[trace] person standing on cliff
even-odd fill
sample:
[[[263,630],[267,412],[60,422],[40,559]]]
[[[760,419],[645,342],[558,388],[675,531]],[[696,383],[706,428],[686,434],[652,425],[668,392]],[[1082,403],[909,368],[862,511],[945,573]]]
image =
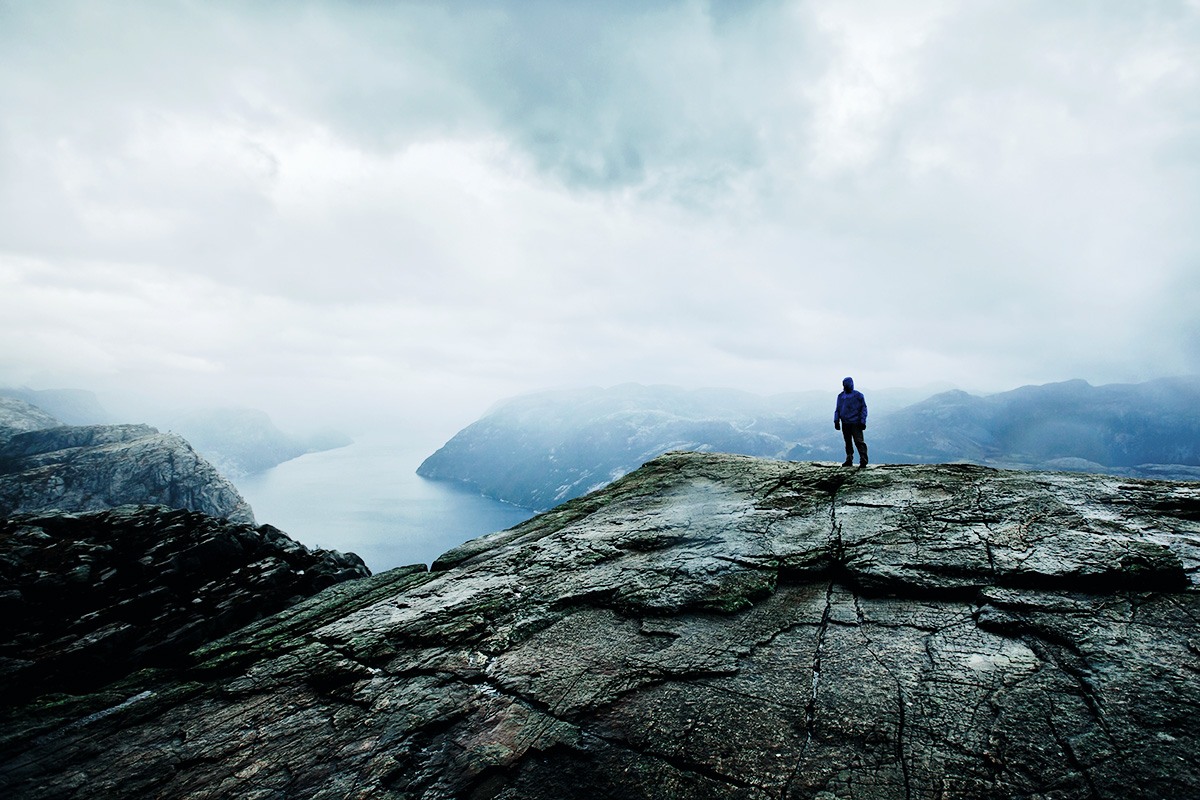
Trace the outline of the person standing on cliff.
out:
[[[868,410],[863,393],[854,390],[854,382],[850,376],[843,379],[843,392],[837,396],[834,418],[834,428],[842,431],[847,456],[842,466],[852,466],[853,462],[854,447],[857,447],[860,459],[859,467],[865,467],[868,463],[868,452],[863,433],[866,427]]]

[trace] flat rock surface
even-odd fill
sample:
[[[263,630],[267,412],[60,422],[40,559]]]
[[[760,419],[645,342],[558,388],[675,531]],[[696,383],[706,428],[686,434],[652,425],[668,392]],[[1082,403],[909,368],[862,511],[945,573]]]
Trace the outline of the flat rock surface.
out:
[[[196,652],[186,669],[136,675],[99,692],[16,708],[3,727],[0,789],[7,797],[486,798],[1179,798],[1200,796],[1200,486],[1082,475],[1006,472],[967,466],[889,466],[862,470],[692,453],[667,455],[599,492],[447,553],[430,571],[400,570],[340,585]]]

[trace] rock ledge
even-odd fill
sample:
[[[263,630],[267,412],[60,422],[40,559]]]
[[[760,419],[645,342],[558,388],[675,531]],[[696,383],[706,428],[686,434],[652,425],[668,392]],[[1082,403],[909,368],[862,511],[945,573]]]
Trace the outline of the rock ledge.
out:
[[[605,489],[446,554],[432,570],[400,570],[338,586],[197,652],[188,668],[136,677],[68,702],[19,709],[9,721],[0,785],[12,797],[499,798],[951,798],[1171,798],[1200,796],[1200,645],[1200,486],[1081,475],[1008,472],[965,466],[893,466],[861,470],[690,453],[668,454]]]

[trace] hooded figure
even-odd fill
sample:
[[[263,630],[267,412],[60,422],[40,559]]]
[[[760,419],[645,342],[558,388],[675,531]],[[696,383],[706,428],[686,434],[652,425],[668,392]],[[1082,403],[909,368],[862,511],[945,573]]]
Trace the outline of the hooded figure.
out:
[[[843,392],[837,396],[834,418],[834,428],[842,431],[847,456],[842,466],[851,466],[853,462],[854,448],[858,450],[860,467],[865,467],[868,462],[868,451],[863,435],[867,420],[867,406],[863,394],[854,389],[854,382],[850,376],[843,379]]]

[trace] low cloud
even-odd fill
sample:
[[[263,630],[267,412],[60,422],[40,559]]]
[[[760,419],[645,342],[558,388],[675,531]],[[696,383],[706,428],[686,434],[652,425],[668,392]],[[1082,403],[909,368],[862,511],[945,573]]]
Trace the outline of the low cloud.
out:
[[[451,431],[503,395],[564,384],[637,382],[724,385],[764,392],[828,385],[850,371],[865,385],[916,385],[943,380],[981,390],[1076,377],[1103,382],[1200,371],[1195,309],[1200,206],[1200,10],[1171,2],[1078,11],[1036,4],[713,2],[639,4],[477,3],[339,4],[34,3],[0,8],[0,102],[9,109],[0,126],[0,383],[71,385],[328,413],[441,414]]]

